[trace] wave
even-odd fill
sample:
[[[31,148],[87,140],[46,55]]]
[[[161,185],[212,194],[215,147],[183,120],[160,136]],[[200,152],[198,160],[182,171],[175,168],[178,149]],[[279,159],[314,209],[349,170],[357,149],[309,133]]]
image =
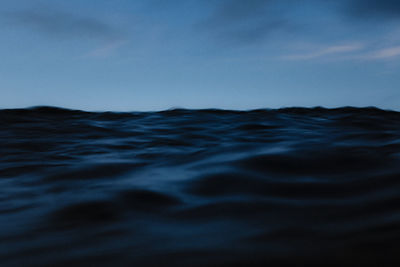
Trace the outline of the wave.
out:
[[[363,265],[381,266],[400,263],[397,248],[400,232],[399,192],[400,188],[400,113],[371,107],[263,109],[244,111],[207,109],[199,110],[177,109],[155,112],[89,112],[52,107],[0,110],[0,181],[2,188],[0,195],[0,242],[3,246],[0,255],[1,266],[137,265],[142,266],[202,266]]]

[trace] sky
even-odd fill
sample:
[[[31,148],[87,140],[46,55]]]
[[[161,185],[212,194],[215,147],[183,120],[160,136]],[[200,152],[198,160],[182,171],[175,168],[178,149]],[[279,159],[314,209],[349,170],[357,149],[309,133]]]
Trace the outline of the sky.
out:
[[[112,0],[2,0],[0,7],[0,108],[19,108],[42,105],[97,111],[107,110],[122,111],[149,111],[176,108],[191,108],[250,109],[301,106],[306,107],[375,106],[386,109],[400,110],[400,1],[394,0]]]

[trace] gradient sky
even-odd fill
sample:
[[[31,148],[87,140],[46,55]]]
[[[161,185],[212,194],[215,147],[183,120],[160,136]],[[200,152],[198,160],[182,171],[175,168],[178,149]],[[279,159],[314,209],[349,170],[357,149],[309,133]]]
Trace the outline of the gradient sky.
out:
[[[188,108],[215,108],[236,109],[275,108],[293,106],[323,106],[327,107],[350,106],[377,106],[381,108],[400,110],[400,1],[394,0],[112,0],[1,0],[0,12],[0,108],[13,108],[40,105],[58,106],[88,110],[160,110],[177,107]]]

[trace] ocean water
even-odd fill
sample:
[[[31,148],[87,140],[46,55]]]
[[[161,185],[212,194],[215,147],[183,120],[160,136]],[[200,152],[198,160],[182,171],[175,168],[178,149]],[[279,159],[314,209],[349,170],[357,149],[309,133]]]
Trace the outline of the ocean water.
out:
[[[96,113],[48,107],[26,109],[0,110],[0,266],[306,266],[347,265],[355,266],[400,264],[400,113],[372,108],[307,109],[293,108],[274,110],[235,111],[178,109],[160,112]]]

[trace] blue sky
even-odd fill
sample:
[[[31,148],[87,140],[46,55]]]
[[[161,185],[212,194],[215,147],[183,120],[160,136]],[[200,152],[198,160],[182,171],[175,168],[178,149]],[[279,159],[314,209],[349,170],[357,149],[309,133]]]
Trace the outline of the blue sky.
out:
[[[39,105],[47,105],[90,110],[160,110],[177,107],[188,108],[213,108],[236,109],[275,108],[293,106],[323,106],[327,107],[350,106],[377,106],[381,108],[400,110],[400,2],[393,0],[170,0],[68,0],[3,0],[0,9],[0,108],[15,108]]]

